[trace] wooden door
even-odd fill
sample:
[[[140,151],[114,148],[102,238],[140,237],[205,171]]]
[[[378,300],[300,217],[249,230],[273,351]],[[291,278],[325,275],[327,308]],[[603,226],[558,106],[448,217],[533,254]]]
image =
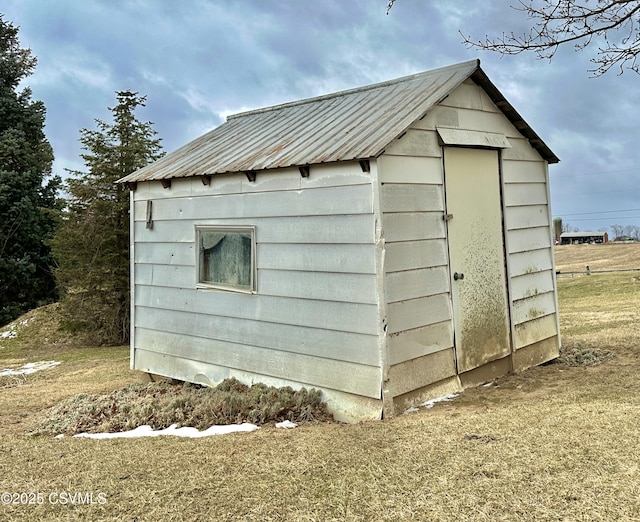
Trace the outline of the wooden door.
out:
[[[510,326],[506,276],[499,164],[498,151],[492,150],[461,148],[445,148],[444,158],[447,225],[449,249],[456,357],[459,374],[494,360],[510,354]]]

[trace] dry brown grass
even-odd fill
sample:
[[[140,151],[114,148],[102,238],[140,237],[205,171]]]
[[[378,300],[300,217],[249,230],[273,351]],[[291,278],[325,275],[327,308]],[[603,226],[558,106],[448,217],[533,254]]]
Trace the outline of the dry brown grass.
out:
[[[107,503],[84,506],[49,504],[29,506],[0,506],[0,520],[299,520],[304,521],[435,520],[452,521],[537,520],[640,520],[640,303],[640,285],[628,273],[559,281],[562,330],[565,344],[583,353],[614,353],[593,366],[554,363],[495,381],[493,386],[468,390],[452,402],[389,420],[353,425],[311,424],[287,431],[265,426],[256,432],[193,440],[172,438],[117,440],[58,439],[27,436],[26,422],[60,399],[87,388],[108,391],[138,377],[127,369],[126,349],[96,351],[40,347],[39,359],[68,359],[54,369],[27,377],[25,383],[0,390],[3,408],[0,417],[0,491],[51,493],[63,491],[104,493]],[[0,365],[28,362],[16,347],[0,355]]]
[[[585,271],[585,266],[589,264],[590,270],[640,269],[640,243],[617,243],[573,245],[560,245],[555,247],[556,269],[562,272]]]

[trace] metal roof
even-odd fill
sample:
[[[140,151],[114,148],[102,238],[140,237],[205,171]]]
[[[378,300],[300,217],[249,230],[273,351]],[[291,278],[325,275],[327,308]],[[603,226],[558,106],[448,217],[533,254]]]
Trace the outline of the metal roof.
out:
[[[559,160],[510,105],[481,69],[479,59],[359,88],[232,115],[223,124],[155,162],[119,180],[125,182],[156,180],[310,165],[327,162],[368,159],[379,156],[390,143],[469,77],[482,86],[497,105],[548,162],[553,163]]]
[[[590,237],[594,237],[608,235],[606,232],[598,231],[586,231],[582,232],[566,232],[561,234],[560,238],[569,238]]]

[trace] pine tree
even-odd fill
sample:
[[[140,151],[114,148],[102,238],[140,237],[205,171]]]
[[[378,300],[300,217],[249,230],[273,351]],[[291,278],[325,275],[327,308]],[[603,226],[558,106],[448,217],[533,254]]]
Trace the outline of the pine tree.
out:
[[[146,98],[130,91],[116,92],[117,105],[109,109],[114,117],[111,124],[96,118],[96,130],[82,129],[80,139],[85,153],[81,155],[89,172],[71,171],[73,177],[67,181],[70,196],[67,209],[53,242],[54,252],[59,264],[56,276],[62,295],[63,312],[68,326],[87,332],[94,344],[121,344],[128,341],[130,312],[129,245],[129,191],[127,187],[114,182],[164,155],[151,122],[141,122],[135,117],[134,110],[145,105]]]
[[[0,13],[0,325],[6,324],[27,310],[56,299],[56,287],[52,269],[54,261],[47,241],[52,237],[56,222],[56,211],[59,207],[56,197],[61,178],[51,176],[53,157],[52,149],[44,134],[45,117],[46,111],[43,102],[31,100],[32,91],[28,88],[17,91],[19,83],[33,72],[37,61],[29,49],[21,49],[18,37],[18,28],[3,19]]]

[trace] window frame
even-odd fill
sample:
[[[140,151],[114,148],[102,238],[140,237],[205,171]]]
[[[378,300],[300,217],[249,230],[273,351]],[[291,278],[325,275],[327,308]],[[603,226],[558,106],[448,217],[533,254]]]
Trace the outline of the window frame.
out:
[[[195,267],[196,289],[209,290],[220,290],[234,292],[238,293],[253,294],[257,293],[256,243],[256,227],[252,225],[195,225]],[[201,233],[206,231],[220,233],[250,233],[251,241],[251,252],[250,259],[251,263],[250,272],[250,288],[237,286],[229,284],[201,281]]]

